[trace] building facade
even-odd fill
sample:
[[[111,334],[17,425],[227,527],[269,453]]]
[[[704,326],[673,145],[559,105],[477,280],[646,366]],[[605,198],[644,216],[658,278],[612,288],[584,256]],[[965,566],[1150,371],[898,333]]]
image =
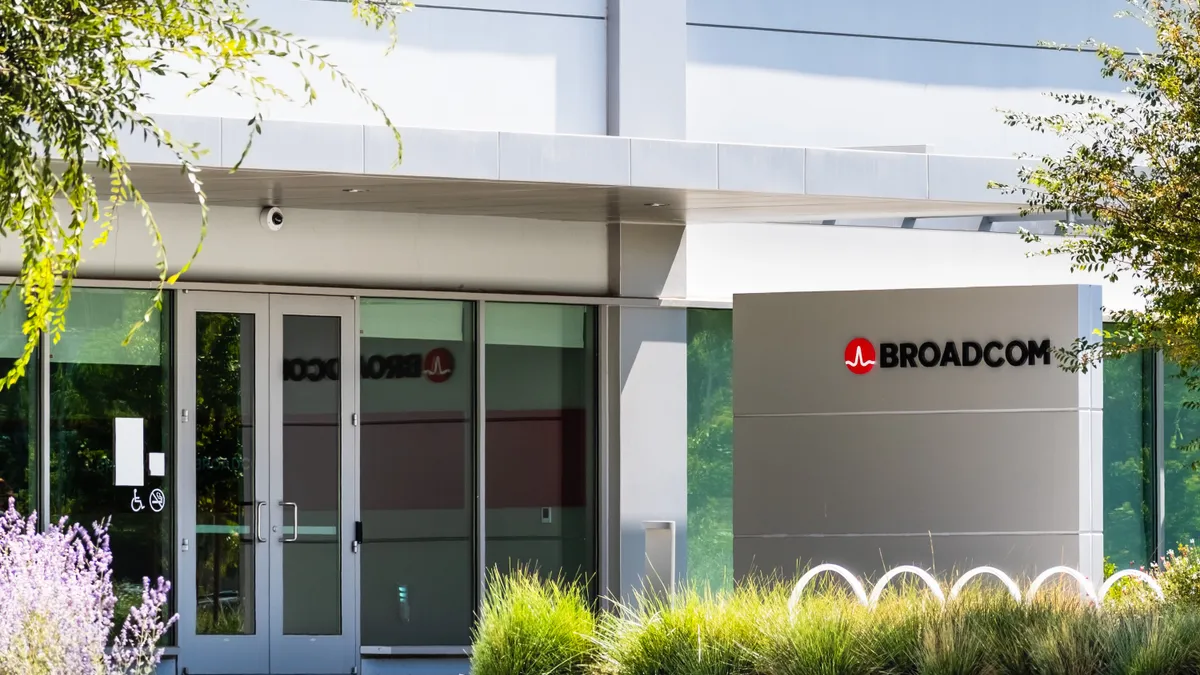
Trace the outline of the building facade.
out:
[[[341,2],[268,0],[253,5],[266,22],[317,42],[404,127],[404,162],[395,166],[396,144],[371,111],[332,86],[309,108],[275,102],[241,171],[231,175],[254,110],[220,90],[186,98],[183,82],[148,81],[152,111],[174,135],[203,144],[211,224],[200,256],[125,347],[120,341],[153,303],[154,248],[136,211],[123,211],[107,246],[87,251],[62,341],[43,345],[21,386],[0,392],[6,428],[0,476],[22,510],[85,521],[111,516],[116,580],[125,599],[136,597],[142,576],[167,576],[179,616],[163,671],[195,674],[463,672],[473,617],[491,570],[521,565],[588,578],[596,594],[627,598],[648,579],[732,581],[732,297],[735,293],[1090,283],[1061,260],[1028,257],[1018,226],[1053,233],[1052,223],[1018,221],[1019,203],[986,185],[1016,179],[1018,151],[1055,151],[1054,140],[1004,127],[996,108],[1045,109],[1044,91],[1067,89],[1117,95],[1092,54],[1038,48],[1037,40],[1111,39],[1133,48],[1147,45],[1144,28],[1110,18],[1122,2],[1011,2],[1003,8],[961,8],[926,0],[911,4],[685,0],[444,0],[400,17],[398,48],[385,57],[386,36],[356,26]],[[1105,552],[1121,566],[1192,535],[1199,488],[1184,447],[1200,420],[1182,407],[1184,387],[1156,354],[1105,364]],[[163,151],[131,138],[126,148],[177,268],[197,243],[199,215],[190,189]],[[1,313],[0,354],[11,364],[21,343],[20,317]],[[1107,284],[1106,307],[1135,303],[1127,286]],[[664,530],[673,537],[673,557],[648,570]],[[0,262],[11,275],[21,259],[14,247],[0,247]],[[259,222],[271,205],[284,214],[278,229]],[[287,85],[290,65],[266,72]]]

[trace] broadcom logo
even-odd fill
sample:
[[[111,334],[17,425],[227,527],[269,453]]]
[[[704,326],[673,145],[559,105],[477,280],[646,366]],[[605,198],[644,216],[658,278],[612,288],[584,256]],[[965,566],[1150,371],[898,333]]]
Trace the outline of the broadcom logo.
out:
[[[844,353],[846,366],[853,374],[860,375],[870,372],[876,364],[876,351],[874,345],[868,340],[864,338],[854,338],[847,346]]]
[[[857,376],[871,372],[877,364],[880,368],[974,367],[982,364],[988,367],[1050,365],[1052,348],[1050,339],[1012,340],[1006,343],[994,340],[986,342],[970,341],[924,342],[919,344],[914,342],[880,342],[878,354],[875,345],[869,340],[859,337],[850,341],[844,350],[844,361],[847,368]]]

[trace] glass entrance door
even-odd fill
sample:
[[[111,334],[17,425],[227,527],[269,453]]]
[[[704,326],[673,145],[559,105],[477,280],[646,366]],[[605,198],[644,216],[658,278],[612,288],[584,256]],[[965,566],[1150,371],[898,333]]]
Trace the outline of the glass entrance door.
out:
[[[190,673],[236,673],[257,674],[270,672],[268,578],[269,537],[270,524],[268,458],[269,308],[268,296],[226,293],[180,293],[177,302],[178,450],[179,575],[175,590],[178,600],[181,665]]]
[[[271,299],[270,486],[269,508],[273,521],[270,538],[271,672],[281,674],[350,673],[357,660],[357,626],[354,596],[356,573],[355,492],[354,435],[353,418],[359,368],[355,356],[354,301],[350,298],[327,298],[272,295]]]
[[[357,406],[353,299],[228,293],[181,293],[178,308],[179,553],[180,666],[193,674],[294,675],[349,673],[357,662],[357,615],[353,595],[357,575],[355,515],[353,414]]]

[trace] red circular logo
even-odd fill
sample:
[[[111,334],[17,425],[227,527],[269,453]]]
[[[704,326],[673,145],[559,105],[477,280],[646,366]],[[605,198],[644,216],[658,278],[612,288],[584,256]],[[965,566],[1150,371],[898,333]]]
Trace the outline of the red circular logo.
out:
[[[444,383],[450,378],[454,370],[454,358],[450,351],[444,348],[435,348],[425,355],[423,363],[423,376],[432,383]]]
[[[853,374],[862,375],[871,371],[876,363],[876,351],[874,345],[868,340],[864,338],[855,338],[849,342],[845,349],[844,356],[846,366]]]

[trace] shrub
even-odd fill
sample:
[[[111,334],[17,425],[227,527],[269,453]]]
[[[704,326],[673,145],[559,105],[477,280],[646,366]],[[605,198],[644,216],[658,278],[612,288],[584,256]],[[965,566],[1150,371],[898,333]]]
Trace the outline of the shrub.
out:
[[[1161,585],[1166,596],[1170,601],[1200,607],[1200,551],[1195,550],[1194,543],[1178,545],[1178,552],[1170,550],[1154,574]]]
[[[169,585],[160,578],[154,586],[144,579],[140,605],[133,607],[120,630],[113,638],[113,619],[116,600],[111,579],[111,563],[106,524],[95,524],[90,533],[78,524],[68,526],[65,519],[38,534],[35,515],[25,519],[18,514],[10,498],[6,513],[0,519],[0,673],[20,673],[24,675],[142,675],[154,672],[163,651],[157,645],[175,618],[163,619]]]
[[[583,584],[569,583],[558,577],[542,579],[532,569],[521,567],[507,573],[489,573],[487,591],[473,635],[473,651],[470,668],[473,675],[581,675],[590,669],[595,649],[595,621]]]

